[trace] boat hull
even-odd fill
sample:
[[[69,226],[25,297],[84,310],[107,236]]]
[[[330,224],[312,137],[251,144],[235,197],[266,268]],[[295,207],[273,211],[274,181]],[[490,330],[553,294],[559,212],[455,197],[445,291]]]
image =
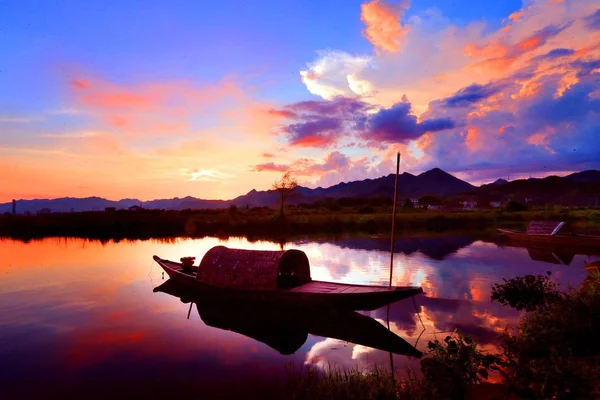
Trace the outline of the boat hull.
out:
[[[283,306],[277,303],[259,303],[232,301],[226,297],[190,290],[170,279],[152,290],[177,297],[184,303],[194,303],[201,319],[208,326],[238,333],[263,343],[285,355],[296,353],[305,343],[309,334],[336,339],[402,355],[421,357],[422,353],[403,339],[372,318],[351,310],[332,310],[324,308],[311,309]]]
[[[208,293],[213,293],[235,299],[246,301],[275,302],[282,305],[304,307],[328,307],[342,309],[368,311],[380,308],[390,303],[423,293],[422,287],[380,287],[357,285],[341,284],[326,282],[313,281],[292,289],[262,290],[232,289],[208,285],[196,279],[196,276],[181,271],[181,264],[166,260],[154,256],[154,260],[164,269],[171,279],[188,288]],[[315,291],[310,291],[313,286]]]
[[[538,244],[548,244],[562,246],[572,246],[576,248],[600,248],[600,236],[574,235],[527,235],[526,233],[505,229],[498,229],[499,233],[516,242]]]

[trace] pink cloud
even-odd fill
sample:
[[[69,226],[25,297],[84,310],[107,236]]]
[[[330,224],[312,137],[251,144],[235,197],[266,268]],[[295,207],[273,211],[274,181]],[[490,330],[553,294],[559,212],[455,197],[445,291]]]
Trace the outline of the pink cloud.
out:
[[[214,85],[198,87],[189,82],[180,81],[161,83],[142,83],[134,85],[122,85],[97,79],[72,79],[70,85],[75,108],[84,110],[90,115],[96,117],[108,128],[120,130],[128,134],[142,134],[146,135],[174,133],[178,134],[185,133],[189,125],[191,116],[210,108],[219,108],[226,107],[226,101],[239,102],[248,102],[247,96],[241,87],[229,80],[224,80]]]
[[[375,46],[377,53],[381,50],[385,52],[394,53],[399,53],[405,36],[409,30],[409,26],[404,26],[400,23],[400,19],[408,7],[408,1],[403,1],[396,4],[390,4],[380,0],[373,0],[369,2],[361,5],[361,20],[366,26],[362,34]]]
[[[268,162],[268,163],[259,164],[255,166],[254,166],[253,170],[257,172],[270,171],[285,172],[289,170],[290,169],[290,165],[280,164],[276,164],[272,162]]]

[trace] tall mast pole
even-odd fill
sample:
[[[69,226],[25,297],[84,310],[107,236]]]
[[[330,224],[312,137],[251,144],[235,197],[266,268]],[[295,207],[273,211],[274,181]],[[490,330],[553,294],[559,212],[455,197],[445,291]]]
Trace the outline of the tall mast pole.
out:
[[[394,246],[394,241],[395,221],[397,202],[397,193],[399,170],[400,158],[400,154],[401,153],[397,152],[397,164],[395,180],[394,193],[393,213],[392,217],[391,236],[391,248],[390,253],[391,251],[390,262],[390,268],[389,287],[393,286],[392,285],[393,266]]]

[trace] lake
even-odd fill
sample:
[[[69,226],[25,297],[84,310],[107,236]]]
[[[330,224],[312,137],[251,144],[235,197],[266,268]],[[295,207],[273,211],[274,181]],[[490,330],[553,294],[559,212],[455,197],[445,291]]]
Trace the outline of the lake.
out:
[[[97,397],[129,395],[151,397],[222,396],[233,388],[283,377],[287,371],[304,366],[323,368],[331,366],[366,369],[373,367],[391,368],[400,373],[408,368],[418,369],[419,359],[332,337],[352,333],[353,326],[365,326],[365,338],[374,341],[381,327],[387,328],[406,341],[407,346],[425,351],[428,340],[441,339],[455,330],[471,335],[487,350],[497,351],[499,334],[518,320],[519,312],[489,301],[492,283],[527,274],[544,274],[549,271],[562,288],[580,286],[586,276],[583,263],[599,258],[580,255],[566,255],[515,247],[508,247],[472,238],[443,236],[397,239],[393,275],[393,284],[422,286],[426,294],[398,302],[382,309],[362,313],[366,318],[351,318],[346,332],[310,321],[291,320],[285,323],[269,314],[254,325],[248,316],[216,314],[210,303],[191,308],[177,297],[152,290],[165,282],[166,277],[151,255],[176,260],[183,256],[194,256],[199,260],[206,251],[216,245],[252,249],[301,249],[308,255],[313,279],[364,284],[387,284],[389,279],[389,240],[384,237],[360,237],[299,241],[284,244],[262,241],[250,242],[245,239],[177,239],[166,241],[125,241],[104,243],[79,239],[52,238],[28,242],[0,240],[2,259],[0,286],[0,379],[2,398],[55,397]]]

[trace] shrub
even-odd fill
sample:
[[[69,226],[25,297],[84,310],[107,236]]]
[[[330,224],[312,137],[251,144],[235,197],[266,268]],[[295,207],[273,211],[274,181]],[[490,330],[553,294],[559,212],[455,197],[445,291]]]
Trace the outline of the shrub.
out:
[[[491,298],[492,300],[519,310],[533,311],[559,299],[561,295],[557,288],[557,284],[550,280],[551,273],[547,271],[547,275],[528,275],[508,280],[503,279],[504,283],[492,285],[492,293]]]
[[[541,308],[524,316],[518,326],[515,334],[506,333],[501,340],[507,365],[503,374],[509,384],[518,389],[529,398],[553,399],[580,398],[599,398],[600,392],[597,383],[600,378],[600,344],[597,339],[597,333],[600,328],[600,296],[594,292],[588,293],[578,290],[573,290]]]
[[[490,370],[498,371],[503,362],[500,357],[489,354],[485,354],[477,349],[477,344],[469,336],[455,335],[445,337],[443,343],[437,340],[428,343],[430,357],[421,360],[421,368],[427,384],[427,389],[431,398],[444,399],[449,398],[463,399],[468,384],[479,384],[483,379],[487,380]]]
[[[508,201],[505,207],[507,212],[512,212],[527,211],[528,209],[527,205],[524,204],[515,200],[512,200]]]

